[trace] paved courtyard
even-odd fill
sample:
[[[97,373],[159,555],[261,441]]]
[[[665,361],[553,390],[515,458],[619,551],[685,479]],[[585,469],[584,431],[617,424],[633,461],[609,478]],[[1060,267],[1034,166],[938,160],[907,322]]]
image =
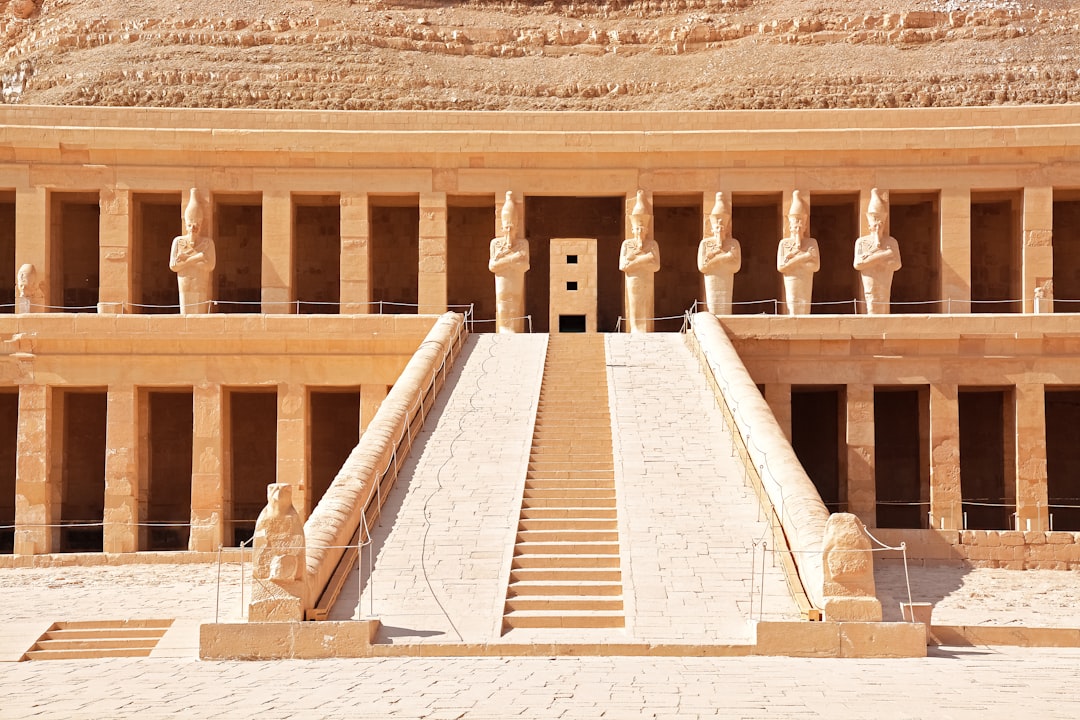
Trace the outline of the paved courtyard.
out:
[[[907,718],[1075,718],[1080,716],[1080,697],[1074,689],[1080,649],[963,648],[934,650],[928,658],[900,660],[818,660],[783,658],[459,658],[251,662],[200,662],[190,659],[124,659],[95,661],[0,664],[0,718],[261,718],[585,718],[874,718],[880,720]]]

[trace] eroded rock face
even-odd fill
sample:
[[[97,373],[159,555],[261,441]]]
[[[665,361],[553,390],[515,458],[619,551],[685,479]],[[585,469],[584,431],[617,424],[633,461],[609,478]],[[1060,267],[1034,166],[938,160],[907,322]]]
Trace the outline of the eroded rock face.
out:
[[[321,4],[312,9],[270,0],[246,18],[239,7],[211,11],[203,4],[149,6],[140,17],[103,12],[100,3],[53,3],[38,9],[32,0],[11,0],[6,15],[19,19],[0,29],[0,74],[9,73],[20,60],[32,59],[44,69],[26,102],[55,104],[322,109],[497,109],[654,110],[957,106],[1073,102],[1080,98],[1074,39],[1080,11],[1060,2],[1015,3],[1004,0],[922,3],[894,0],[882,5],[861,0],[820,8],[810,18],[805,3],[740,0],[680,0],[527,4],[493,0],[478,8],[464,2],[447,2],[421,12],[388,4]],[[793,52],[814,72],[791,74]],[[530,57],[530,73],[523,75],[507,65]],[[93,63],[80,56],[93,50]]]
[[[12,15],[20,19],[28,19],[34,15],[38,8],[32,0],[12,0],[9,5]]]
[[[880,603],[876,597],[873,569],[873,555],[870,541],[857,517],[849,513],[835,513],[830,516],[826,524],[823,542],[823,593],[826,605],[825,609],[826,620],[880,622],[882,616]]]

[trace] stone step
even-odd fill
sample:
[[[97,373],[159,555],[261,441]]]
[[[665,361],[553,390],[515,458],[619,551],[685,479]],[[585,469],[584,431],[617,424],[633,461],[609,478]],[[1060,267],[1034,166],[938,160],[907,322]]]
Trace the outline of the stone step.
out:
[[[613,488],[595,488],[567,487],[543,488],[531,488],[527,485],[524,490],[524,498],[559,498],[570,499],[574,498],[581,499],[587,498],[591,499],[604,498],[614,501],[615,493]]]
[[[561,582],[586,585],[590,583],[613,583],[621,589],[621,569],[592,568],[535,567],[533,568],[516,568],[511,571],[510,579],[511,583],[557,583]]]
[[[621,596],[622,592],[621,581],[605,582],[596,581],[588,582],[584,581],[578,583],[539,581],[517,582],[511,584],[508,591],[508,597],[561,596]]]
[[[543,542],[539,543],[527,542],[518,542],[515,549],[515,556],[556,555],[619,555],[619,543],[587,542],[570,542]]]
[[[515,540],[519,543],[556,542],[578,543],[593,542],[618,542],[618,533],[616,529],[595,531],[591,530],[574,530],[561,529],[557,530],[530,530],[518,533]]]
[[[528,555],[515,555],[512,561],[512,569],[533,568],[620,568],[619,554],[601,555],[540,555],[530,554]]]
[[[532,507],[521,509],[521,519],[526,520],[549,519],[579,519],[583,520],[600,519],[608,519],[613,520],[617,517],[615,508],[571,508],[549,507]]]
[[[106,658],[149,657],[153,648],[140,649],[126,648],[112,648],[114,649],[66,650],[30,650],[25,655],[26,659],[34,661],[49,660],[102,659]]]
[[[97,638],[93,639],[41,639],[35,645],[35,649],[52,651],[63,650],[86,650],[127,648],[139,650],[145,649],[149,650],[155,647],[161,636],[153,636],[151,637]]]
[[[505,615],[503,622],[504,631],[521,628],[547,628],[551,629],[564,628],[614,628],[625,627],[625,619],[622,611],[597,611],[582,615],[569,615],[559,611],[530,611],[528,612],[515,612]]]
[[[542,498],[524,497],[522,509],[547,508],[615,508],[615,499],[611,497],[603,498],[567,498],[563,497],[551,498]]]
[[[73,629],[62,628],[58,629],[50,629],[43,634],[42,639],[70,639],[103,640],[118,638],[129,638],[160,637],[164,635],[166,629],[130,628],[77,628]]]
[[[598,518],[531,518],[519,520],[518,531],[590,531],[617,530],[617,523],[616,519]]]
[[[570,597],[543,596],[534,598],[515,597],[507,600],[505,604],[505,612],[510,613],[525,611],[578,612],[580,611],[601,612],[623,610],[623,602],[621,598]]]
[[[527,471],[526,476],[526,480],[541,479],[550,479],[554,480],[565,479],[575,479],[579,477],[591,477],[599,479],[613,479],[614,475],[614,470],[595,470],[591,471],[577,470],[549,470],[545,471]]]
[[[136,619],[114,620],[97,620],[63,621],[55,623],[49,630],[99,629],[157,628],[164,631],[170,628],[174,621],[171,619],[140,618]]]
[[[576,478],[572,479],[554,478],[531,478],[527,479],[525,489],[555,488],[589,488],[594,489],[614,487],[614,478],[597,477],[599,478]]]
[[[535,462],[529,462],[527,470],[533,473],[549,471],[554,472],[575,472],[579,473],[602,472],[614,473],[612,461],[603,462],[590,460],[586,461],[575,460],[571,458],[547,459]]]

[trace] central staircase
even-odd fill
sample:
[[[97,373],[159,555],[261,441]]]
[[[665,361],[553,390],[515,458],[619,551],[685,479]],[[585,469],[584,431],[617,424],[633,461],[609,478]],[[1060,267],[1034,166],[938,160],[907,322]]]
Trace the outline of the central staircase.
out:
[[[551,334],[548,345],[503,620],[503,633],[518,628],[620,628],[625,626],[622,589],[604,339],[600,334]]]

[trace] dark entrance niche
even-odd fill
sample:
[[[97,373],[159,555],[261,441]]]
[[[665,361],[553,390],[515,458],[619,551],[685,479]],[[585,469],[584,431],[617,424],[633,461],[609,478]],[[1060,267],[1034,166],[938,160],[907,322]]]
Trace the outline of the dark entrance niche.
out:
[[[96,313],[99,296],[99,263],[100,207],[98,193],[50,193],[50,235],[52,248],[51,291],[46,304],[63,306],[63,312],[81,312]]]
[[[845,395],[842,388],[793,387],[791,397],[792,429],[792,446],[800,462],[813,482],[830,513],[846,511],[846,480],[846,463],[843,451],[846,442],[843,416]]]
[[[559,333],[586,333],[586,315],[559,315]]]
[[[1047,389],[1045,393],[1046,454],[1047,463],[1049,511],[1052,515],[1052,529],[1060,531],[1080,531],[1080,445],[1077,441],[1077,430],[1080,426],[1080,389]]]
[[[261,194],[243,195],[215,196],[215,209],[214,213],[216,264],[214,275],[216,286],[216,299],[215,312],[230,313],[261,313],[262,267],[262,205]]]
[[[371,312],[391,314],[416,314],[418,299],[419,233],[419,197],[415,195],[396,197],[373,197],[370,201],[370,215],[372,301],[387,303],[373,306]]]
[[[103,532],[102,525],[104,513],[107,401],[107,393],[103,391],[59,390],[62,417],[59,424],[61,439],[58,470],[61,478],[59,552],[101,552],[103,548]]]
[[[972,192],[971,197],[971,312],[976,313],[1008,313],[1022,311],[1020,270],[1022,261],[1021,222],[1022,195],[1020,191]]]
[[[11,191],[0,191],[0,313],[14,313],[16,260],[15,255],[16,238],[15,221],[16,216],[15,193]]]
[[[276,481],[277,389],[265,390],[233,390],[228,393],[228,466],[230,475],[231,501],[228,513],[231,531],[225,533],[226,541],[231,540],[234,546],[252,537],[257,517],[266,504],[266,486]]]
[[[1054,191],[1052,240],[1053,248],[1053,289],[1055,313],[1080,313],[1080,190]]]
[[[893,192],[890,196],[889,232],[897,240],[900,250],[902,268],[894,274],[891,297],[891,313],[927,314],[940,312],[940,207],[939,194],[935,192],[921,193],[909,193]]]
[[[777,247],[786,230],[782,216],[782,198],[780,193],[771,194],[749,195],[736,193],[732,195],[732,236],[740,242],[742,262],[740,271],[735,275],[733,291],[733,313],[738,314],[776,313],[776,300],[782,297],[782,280],[776,269]]]
[[[961,492],[967,529],[1012,529],[1012,515],[1015,510],[1014,455],[1012,448],[1015,435],[1012,408],[1012,392],[1003,390],[961,388],[958,399],[959,417]]]
[[[495,195],[478,196],[447,196],[447,299],[451,309],[464,310],[461,306],[474,305],[474,318],[481,320],[493,320],[496,313],[494,291],[494,277],[488,270],[489,250],[490,242],[501,229],[496,227]],[[495,329],[491,322],[478,326],[483,332]],[[527,283],[532,281],[533,275],[532,271],[526,274]],[[520,234],[522,228],[516,228]]]
[[[0,554],[9,554],[13,552],[14,538],[15,506],[18,420],[18,391],[0,393]]]
[[[132,295],[136,304],[134,312],[146,314],[175,314],[179,312],[179,294],[176,274],[169,268],[170,254],[173,239],[184,232],[182,218],[181,193],[163,194],[135,194],[133,198],[133,225],[134,229]]]
[[[340,195],[302,195],[293,197],[293,285],[299,314],[339,314],[341,241],[340,222]]]
[[[311,491],[309,511],[316,506],[359,441],[360,433],[360,388],[328,389],[310,392],[310,415],[308,445],[310,449],[310,475],[309,480]]]
[[[814,305],[810,311],[814,314],[851,314],[855,312],[854,299],[860,296],[858,275],[853,266],[855,240],[860,236],[859,209],[859,193],[842,194],[812,194],[810,201],[810,235],[817,240],[820,254],[820,270],[814,275],[812,301]]]
[[[525,232],[530,244],[531,269],[526,276],[526,311],[532,318],[534,332],[549,332],[550,238],[595,238],[597,242],[597,328],[599,332],[614,332],[618,319],[622,315],[623,275],[618,268],[620,248],[625,234],[625,197],[591,197],[525,196]],[[664,261],[663,246],[660,259]]]
[[[887,528],[926,528],[928,524],[928,508],[930,479],[929,468],[929,439],[928,430],[929,388],[876,388],[874,395],[874,403],[876,514],[876,526]]]
[[[191,499],[193,417],[193,395],[191,391],[171,391],[149,391],[144,394],[146,411],[147,441],[145,452],[146,499],[145,518],[149,525],[141,535],[140,545],[147,550],[186,550],[188,545]]]
[[[657,318],[675,318],[668,320],[655,320],[654,331],[678,331],[682,325],[682,315],[695,301],[704,297],[703,277],[697,268],[697,250],[702,234],[702,200],[700,194],[694,196],[675,196],[653,195],[654,235],[660,248],[661,268],[654,276],[654,313]]]

